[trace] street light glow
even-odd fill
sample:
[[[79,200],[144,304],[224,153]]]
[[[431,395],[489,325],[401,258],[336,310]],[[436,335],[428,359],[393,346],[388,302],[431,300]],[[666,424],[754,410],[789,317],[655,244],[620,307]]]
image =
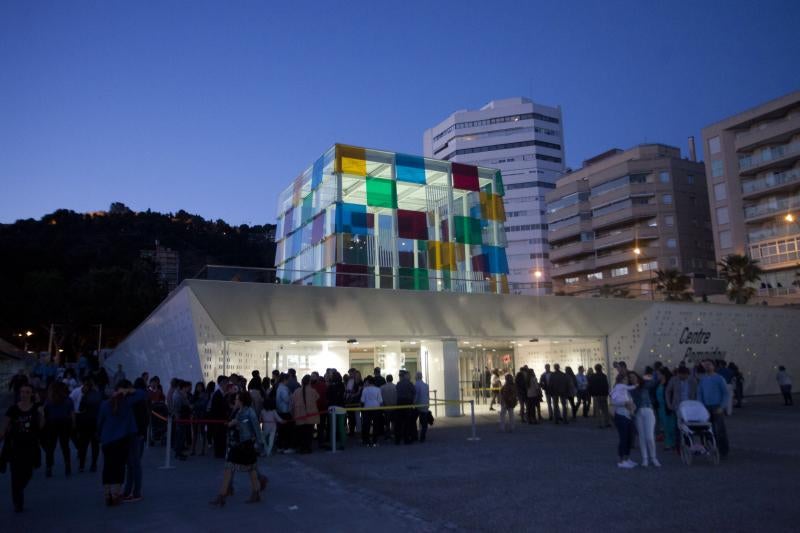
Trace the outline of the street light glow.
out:
[[[641,249],[637,247],[635,249],[634,247],[633,253],[638,256],[639,255],[641,254]]]
[[[542,277],[542,272],[538,270],[534,272],[534,277],[537,278],[537,279]]]
[[[794,222],[795,218],[793,214],[789,213],[787,214],[786,214],[784,218],[786,222]]]

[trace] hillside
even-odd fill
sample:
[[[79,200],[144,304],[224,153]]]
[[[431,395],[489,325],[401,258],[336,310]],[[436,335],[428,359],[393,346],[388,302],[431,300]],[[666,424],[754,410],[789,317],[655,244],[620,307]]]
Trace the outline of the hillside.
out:
[[[78,350],[97,347],[97,329],[94,324],[103,323],[103,347],[113,347],[163,299],[167,290],[159,280],[153,260],[142,258],[142,250],[153,250],[157,240],[160,246],[177,251],[180,257],[180,279],[194,276],[207,264],[223,264],[260,267],[273,267],[275,246],[269,236],[275,225],[251,226],[231,226],[221,220],[211,221],[184,211],[165,214],[149,211],[136,213],[116,202],[108,211],[85,214],[60,209],[37,220],[20,220],[12,224],[0,224],[0,286],[0,337],[21,345],[18,333],[30,330],[29,349],[47,350],[49,324],[56,323],[56,341],[70,360]]]

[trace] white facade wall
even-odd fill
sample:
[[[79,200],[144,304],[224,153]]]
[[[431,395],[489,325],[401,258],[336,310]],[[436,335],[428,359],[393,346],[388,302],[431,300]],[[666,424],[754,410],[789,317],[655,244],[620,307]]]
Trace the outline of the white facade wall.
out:
[[[514,294],[544,294],[550,292],[546,287],[550,286],[547,233],[542,227],[545,223],[545,195],[564,172],[565,164],[561,107],[543,106],[524,97],[491,101],[480,110],[459,110],[423,134],[424,156],[501,169],[505,188],[505,203],[508,246],[506,250],[509,264],[511,289]],[[465,123],[511,117],[507,120],[462,127]],[[558,123],[541,118],[523,118],[532,114],[551,117]],[[529,145],[495,149],[499,146],[525,142]],[[490,148],[494,149],[470,153],[457,153],[463,150]],[[541,181],[552,186],[520,186]],[[535,271],[542,272],[542,277],[535,277]]]

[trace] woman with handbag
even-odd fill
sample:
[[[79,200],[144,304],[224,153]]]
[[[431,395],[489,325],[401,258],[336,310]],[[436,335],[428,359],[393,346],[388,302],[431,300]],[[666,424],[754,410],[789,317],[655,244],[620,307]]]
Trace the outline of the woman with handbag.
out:
[[[2,452],[0,452],[0,471],[5,471],[6,465],[10,465],[12,500],[15,512],[22,512],[24,505],[24,491],[32,476],[33,470],[41,466],[41,458],[39,446],[40,435],[44,424],[44,415],[43,408],[39,403],[34,401],[34,395],[32,387],[28,383],[18,386],[19,401],[7,409],[0,432],[0,438],[3,442]]]
[[[225,506],[226,497],[233,494],[232,482],[234,472],[248,472],[251,486],[251,496],[245,503],[255,503],[261,500],[260,493],[266,486],[267,480],[266,476],[260,475],[257,469],[257,455],[256,443],[261,441],[261,432],[257,417],[252,407],[252,396],[246,391],[241,391],[236,393],[234,410],[231,420],[227,423],[228,433],[228,446],[224,471],[223,482],[218,496],[210,502],[211,506]]]

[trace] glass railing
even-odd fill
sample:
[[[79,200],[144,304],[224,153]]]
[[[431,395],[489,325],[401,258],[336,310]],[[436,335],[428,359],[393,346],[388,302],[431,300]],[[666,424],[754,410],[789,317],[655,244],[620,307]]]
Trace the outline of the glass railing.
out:
[[[764,204],[760,204],[744,208],[745,218],[749,218],[776,213],[794,208],[800,208],[800,195],[796,196],[784,198],[777,201]]]
[[[796,168],[791,170],[783,172],[771,174],[763,178],[747,182],[742,183],[742,192],[746,194],[752,193],[781,185],[800,181],[800,168]]]
[[[783,237],[800,233],[800,223],[796,222],[794,223],[788,223],[777,225],[768,226],[749,231],[747,235],[750,243],[778,237]]]
[[[748,156],[739,159],[739,166],[740,170],[744,170],[790,155],[797,153],[800,153],[800,142],[795,142],[786,145],[778,146],[762,151],[759,156]]]

